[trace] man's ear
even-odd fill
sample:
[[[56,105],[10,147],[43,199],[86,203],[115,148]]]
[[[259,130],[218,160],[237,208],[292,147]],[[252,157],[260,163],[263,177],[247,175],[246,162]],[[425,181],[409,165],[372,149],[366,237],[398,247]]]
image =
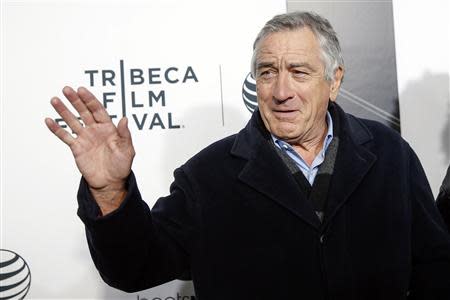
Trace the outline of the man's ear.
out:
[[[340,65],[336,70],[334,75],[334,79],[331,84],[330,87],[330,97],[329,97],[331,101],[335,101],[337,97],[343,77],[344,73],[344,70]]]

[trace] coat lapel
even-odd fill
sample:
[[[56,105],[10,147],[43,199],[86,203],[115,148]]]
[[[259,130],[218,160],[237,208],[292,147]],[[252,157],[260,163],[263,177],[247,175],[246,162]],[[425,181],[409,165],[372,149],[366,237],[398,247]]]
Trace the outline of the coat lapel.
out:
[[[339,209],[348,199],[352,193],[361,182],[375,161],[376,159],[375,155],[361,147],[353,148],[346,143],[346,145],[341,145],[335,166],[335,170],[330,187],[328,195],[328,202],[326,212],[324,228],[327,224],[331,220]]]
[[[358,120],[352,116],[348,116],[339,108],[342,122],[342,130],[338,152],[333,175],[328,194],[328,202],[325,215],[325,220],[322,228],[326,228],[327,225],[337,212],[348,199],[361,182],[375,162],[377,158],[364,144],[370,143],[373,138],[371,134],[365,126]]]
[[[318,230],[320,226],[320,222],[311,205],[300,190],[295,180],[279,156],[270,144],[268,140],[270,136],[265,129],[257,109],[253,114],[252,118],[245,128],[239,133],[236,139],[231,152],[232,154],[246,159],[246,163],[238,176],[239,180],[278,203],[281,206],[290,211],[295,215],[314,228]]]
[[[309,201],[303,195],[293,177],[289,172],[283,161],[279,157],[278,155],[268,142],[264,141],[265,143],[260,146],[254,157],[250,159],[242,171],[239,175],[239,179],[259,192],[267,196],[279,204],[293,213],[307,223],[317,229],[320,227],[320,222]]]
[[[325,227],[359,184],[376,160],[376,156],[361,145],[368,142],[373,138],[367,128],[353,117],[348,117],[339,107],[342,123],[342,133],[332,181],[328,195],[328,201],[325,222],[321,224],[310,202],[304,196],[295,180],[288,170],[284,163],[269,143],[264,135],[264,129],[260,129],[259,110],[255,111],[250,122],[238,135],[232,150],[232,154],[242,157],[248,160],[239,175],[239,180],[268,197],[290,211],[317,230]]]

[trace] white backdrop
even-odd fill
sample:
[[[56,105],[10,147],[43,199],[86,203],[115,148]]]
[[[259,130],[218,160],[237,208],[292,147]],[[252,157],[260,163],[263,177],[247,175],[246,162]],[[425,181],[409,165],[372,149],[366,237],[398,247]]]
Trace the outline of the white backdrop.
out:
[[[151,207],[158,197],[167,194],[174,169],[211,142],[237,131],[244,126],[251,115],[242,101],[242,85],[249,71],[253,40],[264,23],[275,14],[286,12],[285,1],[276,0],[228,1],[197,0],[193,1],[157,0],[149,1],[7,1],[2,3],[2,84],[1,91],[2,113],[1,201],[2,205],[1,226],[1,247],[18,252],[28,263],[33,277],[28,299],[56,299],[79,298],[108,299],[119,297],[126,299],[179,299],[191,299],[193,292],[191,284],[178,281],[150,290],[129,295],[109,288],[101,280],[90,259],[84,235],[84,229],[76,214],[76,194],[79,176],[69,149],[48,131],[43,121],[46,116],[58,118],[48,102],[53,95],[62,96],[61,89],[66,85],[90,87],[101,99],[106,93],[108,113],[121,117],[125,105],[137,153],[133,166],[144,198]],[[114,72],[114,79],[103,83],[102,77],[111,78]],[[140,69],[146,82],[141,81]]]
[[[436,196],[450,161],[450,86],[449,82],[450,66],[450,3],[446,0],[410,0],[406,1],[398,0],[393,0],[398,82],[402,135],[411,145],[418,155],[423,165],[433,191]]]
[[[107,103],[110,114],[121,116],[124,102],[137,151],[134,167],[143,196],[151,206],[160,195],[167,194],[173,169],[211,142],[239,130],[250,116],[242,101],[242,83],[249,70],[252,42],[258,30],[269,17],[286,10],[285,1],[268,0],[224,1],[191,0],[113,1],[86,0],[54,1],[2,1],[1,80],[1,200],[1,248],[14,250],[27,261],[32,273],[32,283],[27,299],[59,299],[80,298],[103,299],[187,299],[193,296],[192,285],[176,281],[157,288],[133,294],[125,294],[107,287],[100,279],[89,257],[82,224],[76,216],[76,193],[79,177],[69,150],[49,133],[43,122],[44,117],[57,117],[49,105],[50,96],[62,96],[61,89],[65,84],[90,87],[90,76],[85,71],[96,71],[92,90],[102,98],[104,93],[112,102]],[[436,194],[450,159],[449,100],[450,42],[449,3],[445,0],[393,0],[402,135],[410,142],[422,161],[433,189]],[[130,76],[131,69],[143,70],[145,84],[133,84]],[[150,107],[148,95],[151,90],[156,96],[165,91],[165,107],[161,98]],[[148,130],[156,112],[166,129],[157,125]],[[114,86],[107,81],[101,85],[102,70],[108,78],[114,72]],[[163,76],[167,69],[169,80],[179,79],[177,83],[167,82]],[[172,125],[180,128],[169,129],[169,112],[172,118]],[[122,60],[124,76],[120,75]],[[136,97],[133,108],[132,91]],[[141,131],[136,122],[144,124]],[[188,68],[188,78],[182,82]],[[149,68],[154,76],[150,81]]]

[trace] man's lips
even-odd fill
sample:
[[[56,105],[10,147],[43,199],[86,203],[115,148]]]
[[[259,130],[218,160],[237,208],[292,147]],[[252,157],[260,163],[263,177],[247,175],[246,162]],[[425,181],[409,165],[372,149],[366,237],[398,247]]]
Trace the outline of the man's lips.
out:
[[[295,118],[299,112],[298,110],[273,110],[273,114],[278,118]]]

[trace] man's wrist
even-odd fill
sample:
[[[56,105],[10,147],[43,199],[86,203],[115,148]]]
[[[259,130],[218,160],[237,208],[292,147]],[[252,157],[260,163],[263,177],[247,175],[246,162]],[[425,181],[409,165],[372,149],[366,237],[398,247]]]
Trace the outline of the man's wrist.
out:
[[[113,185],[109,185],[108,187],[97,189],[99,188],[93,188],[89,186],[89,189],[92,195],[99,207],[103,216],[107,215],[120,207],[126,196],[127,192],[126,188],[125,183],[118,183]]]

